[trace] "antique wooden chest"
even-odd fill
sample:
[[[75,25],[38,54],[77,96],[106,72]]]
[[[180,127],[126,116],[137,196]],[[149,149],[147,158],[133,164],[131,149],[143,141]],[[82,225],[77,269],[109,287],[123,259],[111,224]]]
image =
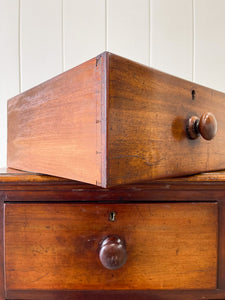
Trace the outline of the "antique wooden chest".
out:
[[[8,166],[18,169],[48,174],[77,180],[105,187],[137,182],[153,179],[192,174],[204,171],[220,170],[225,168],[225,158],[224,154],[225,140],[225,124],[224,120],[225,102],[225,94],[169,75],[110,53],[105,52],[95,58],[15,97],[8,102]]]
[[[0,299],[23,299],[38,300],[73,299],[99,300],[103,299],[156,300],[208,300],[225,299],[225,172],[207,173],[183,178],[152,181],[148,183],[131,185],[105,189],[71,180],[17,171],[8,169],[0,171]]]

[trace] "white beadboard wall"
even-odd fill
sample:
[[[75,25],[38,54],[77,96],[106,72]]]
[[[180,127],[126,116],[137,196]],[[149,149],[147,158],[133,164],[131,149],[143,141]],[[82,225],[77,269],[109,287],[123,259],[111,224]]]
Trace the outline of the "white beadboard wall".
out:
[[[6,109],[7,99],[91,58],[102,52],[107,50],[182,78],[194,81],[218,90],[225,92],[225,0],[0,0],[0,64],[1,68],[0,77],[0,167],[6,166],[7,124],[7,113]]]

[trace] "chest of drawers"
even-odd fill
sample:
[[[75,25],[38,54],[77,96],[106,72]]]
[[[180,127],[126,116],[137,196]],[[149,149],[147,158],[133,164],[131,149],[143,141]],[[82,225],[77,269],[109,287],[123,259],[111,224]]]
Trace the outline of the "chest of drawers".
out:
[[[142,184],[121,186],[116,188],[104,189],[90,185],[54,177],[16,171],[8,169],[0,172],[0,299],[91,299],[127,299],[174,300],[225,299],[225,172],[206,173],[189,177],[154,181]]]

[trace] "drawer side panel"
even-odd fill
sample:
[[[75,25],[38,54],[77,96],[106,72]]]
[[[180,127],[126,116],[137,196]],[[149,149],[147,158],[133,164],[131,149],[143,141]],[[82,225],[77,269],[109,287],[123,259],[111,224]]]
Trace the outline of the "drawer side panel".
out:
[[[102,103],[102,78],[104,71],[104,62],[103,55],[86,62],[79,66],[63,73],[58,76],[11,99],[8,102],[8,167],[39,173],[48,174],[86,182],[101,185],[102,178],[101,155],[102,151],[101,136],[102,133],[101,112],[104,106]]]

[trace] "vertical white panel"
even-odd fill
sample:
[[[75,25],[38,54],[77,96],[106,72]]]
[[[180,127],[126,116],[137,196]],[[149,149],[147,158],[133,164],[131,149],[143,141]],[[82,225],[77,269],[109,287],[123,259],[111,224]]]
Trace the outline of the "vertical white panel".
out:
[[[12,0],[0,0],[0,64],[1,68],[0,77],[0,167],[6,167],[6,157],[7,135],[7,100],[13,96],[19,93],[19,73],[18,44],[19,18],[18,20],[19,12],[18,1]]]
[[[105,0],[63,0],[63,26],[64,48],[64,68],[67,69],[71,68],[99,54],[105,50]]]
[[[225,92],[225,0],[196,0],[195,15],[195,78],[196,82],[210,87]]]
[[[151,51],[150,49],[151,57],[151,66],[155,68],[185,79],[192,80],[192,7],[192,0],[151,0]]]
[[[150,15],[149,4],[149,0],[108,0],[107,5],[108,43],[107,47],[109,51],[139,62],[145,64],[149,64],[149,19]]]
[[[20,35],[21,41],[21,69],[22,91],[26,90],[54,76],[62,71],[62,4],[61,0],[21,0],[21,31]]]

